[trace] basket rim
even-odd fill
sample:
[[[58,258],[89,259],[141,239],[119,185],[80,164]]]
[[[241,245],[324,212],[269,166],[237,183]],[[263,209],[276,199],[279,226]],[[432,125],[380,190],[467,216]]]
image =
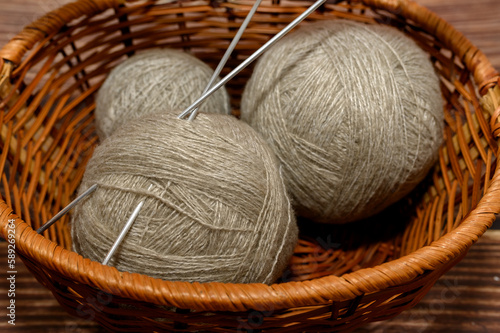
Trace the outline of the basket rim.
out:
[[[366,268],[340,276],[328,276],[300,282],[287,282],[270,285],[261,284],[195,283],[162,280],[136,273],[120,272],[116,269],[84,258],[79,254],[65,249],[34,231],[28,224],[16,216],[5,202],[0,199],[0,233],[7,238],[9,221],[15,219],[16,244],[20,252],[33,259],[48,269],[57,271],[71,279],[117,296],[181,308],[210,311],[244,311],[253,309],[265,311],[324,304],[352,299],[363,294],[370,294],[392,287],[409,283],[417,277],[451,262],[466,252],[491,225],[500,209],[500,198],[497,193],[500,189],[500,175],[498,164],[489,186],[477,205],[457,228],[428,245],[402,257],[371,268]],[[484,54],[448,23],[421,5],[408,0],[360,0],[367,6],[403,15],[436,36],[458,55],[473,75],[482,95],[492,91],[498,84],[499,75]],[[135,0],[78,0],[51,12],[28,26],[0,51],[0,58],[5,59],[4,64],[18,65],[25,54],[38,42],[59,29],[65,24],[84,15],[91,15]],[[47,19],[54,24],[47,25]]]
[[[7,237],[9,225],[8,221],[14,220],[16,232],[16,246],[20,252],[46,267],[78,282],[117,296],[179,308],[206,311],[245,311],[249,310],[272,311],[297,307],[327,304],[333,301],[341,302],[366,294],[372,294],[388,288],[411,283],[415,278],[438,269],[464,255],[468,250],[491,225],[500,209],[500,200],[496,192],[500,191],[500,174],[498,166],[490,186],[481,200],[457,228],[428,245],[400,258],[370,268],[366,268],[340,276],[329,276],[303,281],[294,281],[269,285],[257,283],[243,284],[213,282],[207,283],[172,281],[163,280],[136,273],[120,272],[115,267],[107,266],[83,257],[75,252],[67,250],[36,232],[25,222],[12,213],[12,209],[4,202],[0,200],[0,229],[3,236]],[[388,279],[388,275],[398,277]]]

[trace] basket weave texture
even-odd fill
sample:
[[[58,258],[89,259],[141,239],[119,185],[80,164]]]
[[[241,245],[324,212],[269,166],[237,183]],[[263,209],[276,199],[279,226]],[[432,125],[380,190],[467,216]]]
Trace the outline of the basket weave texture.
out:
[[[112,68],[139,50],[157,47],[172,47],[186,50],[215,67],[253,3],[249,1],[161,1],[79,0],[48,14],[30,25],[0,50],[1,193],[0,204],[0,235],[7,239],[10,226],[15,226],[17,254],[40,282],[49,289],[70,314],[94,320],[110,330],[123,332],[176,331],[230,332],[259,330],[264,332],[349,331],[366,323],[390,318],[417,304],[439,277],[457,263],[491,224],[500,210],[500,172],[497,168],[500,104],[499,76],[483,53],[471,44],[463,35],[433,13],[411,1],[397,0],[329,1],[307,21],[342,19],[393,26],[413,38],[430,56],[441,79],[445,120],[444,143],[440,150],[438,162],[427,179],[405,200],[369,221],[343,226],[324,226],[315,231],[304,228],[288,270],[279,282],[270,286],[259,284],[188,283],[157,280],[144,275],[126,273],[84,258],[72,251],[67,216],[40,236],[34,231],[73,199],[87,163],[98,141],[93,123],[94,95]],[[310,1],[263,1],[222,75],[226,74],[310,5]],[[226,86],[232,98],[233,113],[238,116],[241,93],[251,73],[251,66]]]

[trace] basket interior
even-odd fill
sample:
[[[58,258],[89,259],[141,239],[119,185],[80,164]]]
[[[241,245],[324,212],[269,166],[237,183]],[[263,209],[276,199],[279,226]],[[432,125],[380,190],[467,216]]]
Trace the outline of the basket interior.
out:
[[[112,68],[133,54],[149,48],[166,47],[181,49],[193,54],[215,68],[252,4],[238,4],[222,1],[199,1],[168,3],[141,0],[67,23],[58,33],[47,36],[28,53],[19,66],[12,67],[9,88],[1,90],[2,156],[1,198],[25,221],[36,230],[72,200],[85,170],[85,166],[98,142],[94,125],[94,96]],[[373,218],[344,226],[312,225],[306,221],[301,221],[301,238],[283,281],[299,281],[330,275],[339,275],[393,260],[427,245],[456,228],[476,205],[486,190],[496,165],[497,142],[492,138],[489,122],[492,115],[481,107],[480,94],[470,72],[459,58],[439,40],[410,20],[396,14],[370,8],[357,1],[326,4],[303,23],[328,19],[346,19],[372,24],[390,25],[412,37],[429,55],[440,77],[446,126],[444,133],[445,142],[440,150],[439,160],[427,178],[409,196]],[[264,1],[220,76],[225,75],[298,15],[310,2],[280,1],[278,10],[275,1]],[[234,115],[238,117],[241,94],[252,71],[251,65],[227,84]],[[68,225],[70,218],[68,214],[53,227],[44,232],[44,236],[67,249],[72,249]]]

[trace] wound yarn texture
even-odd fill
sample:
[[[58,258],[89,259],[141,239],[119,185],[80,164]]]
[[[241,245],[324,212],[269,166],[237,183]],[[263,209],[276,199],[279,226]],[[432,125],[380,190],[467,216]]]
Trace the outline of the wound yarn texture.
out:
[[[97,94],[95,115],[97,133],[102,141],[126,122],[137,118],[145,114],[160,112],[166,109],[184,110],[200,97],[214,72],[209,66],[199,59],[185,52],[177,50],[166,48],[162,49],[153,49],[134,55],[117,66],[112,70]],[[221,87],[200,106],[200,111],[217,113],[230,114],[231,110],[228,95],[224,87]]]
[[[101,262],[118,236],[128,218],[139,203],[145,201],[140,214],[109,264],[122,271],[134,272],[172,281],[246,283],[272,283],[282,274],[288,263],[297,242],[298,230],[276,158],[262,137],[245,123],[227,115],[200,113],[194,121],[176,119],[179,112],[164,112],[146,116],[135,122],[124,125],[98,146],[88,164],[79,192],[95,184],[99,185],[97,190],[77,207],[72,218],[71,228],[74,250],[85,257]]]
[[[245,89],[242,100],[242,118],[264,136],[281,162],[286,183],[298,214],[319,222],[330,223],[345,223],[366,218],[379,212],[409,193],[426,175],[437,159],[438,151],[443,139],[443,108],[439,80],[427,55],[415,42],[397,30],[389,27],[339,20],[319,22],[304,26],[281,40],[259,60]]]

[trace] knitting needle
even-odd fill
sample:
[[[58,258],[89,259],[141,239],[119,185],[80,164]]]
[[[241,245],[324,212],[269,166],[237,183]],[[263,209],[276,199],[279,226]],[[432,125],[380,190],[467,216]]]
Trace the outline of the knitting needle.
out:
[[[209,82],[203,92],[202,95],[206,93],[212,86],[217,78],[224,67],[231,54],[235,48],[240,39],[260,4],[262,0],[257,0],[254,4],[250,11],[243,22],[226,51],[218,65]],[[195,119],[198,112],[199,106],[192,111],[188,121],[191,121]]]
[[[141,201],[134,210],[133,212],[126,223],[120,234],[113,245],[112,246],[102,263],[103,265],[107,265],[112,256],[116,251],[119,246],[125,237],[138,215],[144,204],[144,201]]]
[[[322,4],[328,0],[318,0],[305,11],[271,39],[250,56],[237,67],[226,76],[222,79],[209,90],[199,98],[190,106],[181,113],[178,117],[180,119],[184,118],[188,114],[192,112],[195,108],[199,107],[204,100],[213,94],[217,90],[224,85],[263,53],[297,25],[309,15],[322,5]]]
[[[47,230],[50,226],[56,222],[70,210],[75,206],[82,200],[96,190],[98,186],[99,185],[95,184],[88,189],[83,193],[64,208],[51,219],[43,225],[38,229],[37,228],[37,233],[40,234]]]
[[[136,207],[123,228],[118,237],[107,254],[105,258],[102,263],[103,265],[107,265],[109,261],[123,240],[139,214],[140,211],[146,200],[142,200]],[[148,187],[148,191],[152,189],[152,184]]]
[[[222,58],[204,91],[203,94],[210,88],[216,79],[219,75],[222,69],[225,65],[230,55],[234,49],[242,35],[244,31],[248,25],[252,17],[256,11],[262,0],[257,0],[254,4],[251,10],[246,17]],[[123,229],[102,263],[103,265],[107,265],[112,256],[115,252],[132,226],[139,213],[141,209],[144,204],[144,201],[141,201],[134,210],[132,214],[129,218]],[[195,119],[198,109],[198,108],[193,110],[189,120]]]

